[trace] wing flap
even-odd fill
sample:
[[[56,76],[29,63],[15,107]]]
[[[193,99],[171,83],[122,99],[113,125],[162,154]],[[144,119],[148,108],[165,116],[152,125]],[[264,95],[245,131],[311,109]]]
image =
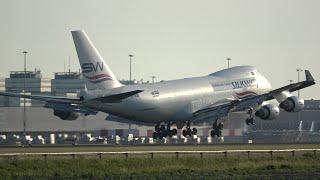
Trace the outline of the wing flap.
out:
[[[198,123],[204,122],[212,120],[214,120],[218,119],[222,117],[226,117],[227,116],[229,112],[232,107],[231,105],[231,101],[230,103],[220,104],[222,105],[214,106],[210,107],[199,110],[193,113],[193,122]]]
[[[198,123],[201,122],[210,121],[225,117],[227,116],[230,111],[242,111],[247,109],[251,107],[258,106],[266,99],[267,95],[263,94],[264,95],[253,96],[238,100],[234,100],[226,103],[214,106],[209,106],[211,107],[204,108],[193,113],[193,117],[194,117],[193,121]]]
[[[120,102],[122,100],[135,95],[140,93],[144,91],[142,90],[136,90],[132,91],[116,94],[106,96],[93,99],[91,100],[94,101],[98,101],[104,103],[113,103]]]

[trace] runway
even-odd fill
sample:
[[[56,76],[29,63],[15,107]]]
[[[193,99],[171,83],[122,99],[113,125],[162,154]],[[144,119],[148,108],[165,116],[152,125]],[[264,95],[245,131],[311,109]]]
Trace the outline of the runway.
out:
[[[30,157],[43,156],[46,158],[49,156],[65,156],[65,157],[69,156],[73,158],[76,156],[99,156],[100,160],[102,155],[123,155],[127,158],[134,155],[150,155],[152,159],[156,155],[164,155],[166,156],[175,155],[176,158],[179,158],[179,155],[200,155],[201,159],[205,155],[217,155],[222,154],[226,157],[231,155],[240,154],[247,154],[248,157],[250,157],[250,154],[258,154],[272,157],[275,155],[282,153],[290,153],[293,157],[300,153],[312,153],[315,155],[320,152],[320,149],[282,149],[274,150],[276,149],[262,150],[254,150],[251,149],[247,150],[231,150],[209,151],[126,151],[120,152],[116,151],[110,152],[76,152],[44,153],[4,153],[0,154],[0,157]]]
[[[76,146],[70,145],[48,146],[24,146],[26,147],[18,146],[0,146],[0,154],[7,153],[54,153],[77,152],[123,152],[146,151],[219,151],[242,150],[274,150],[297,149],[320,149],[320,144],[223,144],[201,145],[157,145],[152,145],[74,145]]]

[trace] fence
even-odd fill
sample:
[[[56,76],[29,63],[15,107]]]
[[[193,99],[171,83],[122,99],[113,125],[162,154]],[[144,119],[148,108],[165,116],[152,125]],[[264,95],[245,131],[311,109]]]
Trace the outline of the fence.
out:
[[[320,150],[320,149],[285,149],[281,150],[239,150],[205,151],[137,151],[115,152],[74,152],[52,153],[6,153],[0,154],[0,157],[41,157],[41,156],[46,160],[50,156],[59,156],[70,157],[74,159],[78,156],[97,156],[101,160],[103,155],[119,155],[128,158],[133,155],[149,155],[151,159],[158,155],[174,155],[178,160],[180,156],[188,154],[191,155],[199,155],[202,159],[204,155],[215,154],[219,154],[225,157],[238,153],[239,154],[246,155],[249,159],[252,154],[262,154],[270,157],[271,158],[278,153],[289,153],[293,157],[297,156],[297,152],[308,153],[312,153],[315,157]]]

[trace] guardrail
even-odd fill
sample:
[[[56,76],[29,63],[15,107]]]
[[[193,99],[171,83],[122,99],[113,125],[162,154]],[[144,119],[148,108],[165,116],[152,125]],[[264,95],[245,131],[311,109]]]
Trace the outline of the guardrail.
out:
[[[230,155],[238,153],[246,154],[249,159],[252,153],[253,154],[265,154],[269,156],[271,158],[277,153],[291,153],[291,157],[295,157],[297,152],[307,152],[312,153],[315,157],[319,151],[320,153],[320,149],[283,149],[281,150],[231,150],[209,151],[135,151],[113,152],[74,152],[52,153],[6,153],[0,154],[0,157],[23,157],[42,156],[45,160],[50,156],[69,156],[75,159],[77,155],[78,156],[97,156],[101,160],[103,155],[122,155],[126,158],[129,158],[130,155],[150,155],[150,158],[154,158],[156,154],[157,155],[174,155],[178,160],[180,156],[180,155],[184,155],[189,154],[197,155],[198,154],[202,159],[204,155],[215,154],[221,154],[225,156],[223,157],[227,157]]]

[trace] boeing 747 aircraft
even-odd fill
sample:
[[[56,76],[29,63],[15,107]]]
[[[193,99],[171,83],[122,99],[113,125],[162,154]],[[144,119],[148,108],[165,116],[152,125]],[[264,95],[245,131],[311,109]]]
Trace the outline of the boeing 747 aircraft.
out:
[[[183,136],[189,136],[197,134],[197,128],[191,128],[191,124],[206,122],[212,123],[211,137],[220,136],[223,125],[223,121],[229,112],[245,111],[249,115],[245,123],[255,125],[255,116],[265,120],[272,120],[278,117],[280,112],[279,107],[288,112],[297,112],[302,110],[304,106],[304,101],[290,93],[315,84],[313,77],[308,70],[305,71],[306,79],[305,81],[290,84],[280,88],[272,90],[270,83],[255,67],[249,66],[238,66],[216,72],[206,76],[161,82],[150,84],[129,85],[125,86],[121,84],[82,29],[77,31],[72,31],[72,35],[82,70],[82,74],[86,81],[86,91],[80,94],[79,98],[33,95],[23,95],[18,93],[8,92],[0,92],[0,95],[5,96],[33,99],[45,102],[45,107],[53,109],[54,115],[59,117],[63,120],[76,120],[79,114],[88,115],[95,115],[100,111],[127,119],[139,123],[152,124],[156,126],[153,135],[155,139],[176,135],[178,129],[182,130],[184,126],[186,126],[182,133]],[[279,102],[279,106],[267,102],[275,98]],[[175,124],[177,129],[170,127]]]

